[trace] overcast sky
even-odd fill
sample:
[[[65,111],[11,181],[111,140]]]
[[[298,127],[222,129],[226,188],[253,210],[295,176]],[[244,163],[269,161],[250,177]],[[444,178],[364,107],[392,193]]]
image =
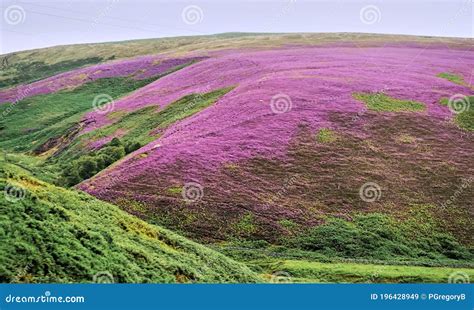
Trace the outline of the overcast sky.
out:
[[[172,36],[210,34],[226,32],[362,32],[460,37],[473,37],[473,0],[388,0],[383,1],[337,0],[330,1],[288,0],[239,0],[178,1],[152,0],[64,0],[60,1],[26,0],[1,0],[0,54],[16,51],[66,44],[111,41]]]

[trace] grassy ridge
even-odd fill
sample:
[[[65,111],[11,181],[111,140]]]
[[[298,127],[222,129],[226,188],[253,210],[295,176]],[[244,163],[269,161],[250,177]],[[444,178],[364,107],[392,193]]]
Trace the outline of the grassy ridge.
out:
[[[86,194],[53,186],[31,177],[19,168],[0,161],[0,215],[0,236],[3,241],[0,245],[0,282],[91,282],[95,275],[104,273],[112,275],[115,282],[247,282],[262,281],[259,277],[245,266],[203,246],[199,245],[169,231],[146,223],[122,211],[117,207],[98,200]]]

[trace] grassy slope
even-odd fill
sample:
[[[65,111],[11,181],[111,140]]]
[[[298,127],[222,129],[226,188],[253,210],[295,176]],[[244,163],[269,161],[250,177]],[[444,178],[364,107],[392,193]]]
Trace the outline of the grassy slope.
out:
[[[4,67],[0,76],[0,88],[9,87],[24,83],[30,83],[41,79],[84,66],[95,64],[107,60],[99,57],[82,58],[75,60],[70,60],[49,64],[39,61],[9,64],[9,57],[5,57],[2,66]]]
[[[0,188],[3,192],[0,196],[0,234],[2,241],[0,245],[0,282],[90,282],[95,274],[103,272],[111,273],[116,282],[251,282],[262,280],[246,267],[218,253],[159,227],[150,225],[122,211],[115,206],[100,201],[86,194],[56,187],[31,177],[19,168],[0,161]]]

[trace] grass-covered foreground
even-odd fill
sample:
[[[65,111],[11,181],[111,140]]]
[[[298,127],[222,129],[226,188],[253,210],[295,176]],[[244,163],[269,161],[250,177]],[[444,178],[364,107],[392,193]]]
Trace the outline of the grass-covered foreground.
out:
[[[299,260],[285,260],[270,263],[266,265],[267,277],[276,282],[310,282],[315,283],[319,282],[356,283],[447,283],[455,281],[455,278],[460,281],[474,277],[474,269],[464,268],[434,267],[394,265],[361,264],[359,263],[327,263]]]
[[[263,281],[247,267],[203,246],[162,228],[148,224],[122,211],[116,206],[103,202],[83,193],[53,186],[31,177],[20,168],[0,161],[0,244],[0,282],[90,282],[103,280],[105,275],[107,281],[135,283],[146,282],[164,283],[179,282],[252,282]]]

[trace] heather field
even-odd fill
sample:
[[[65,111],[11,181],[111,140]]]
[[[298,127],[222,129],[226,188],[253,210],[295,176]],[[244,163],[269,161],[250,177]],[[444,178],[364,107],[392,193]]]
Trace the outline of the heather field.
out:
[[[8,54],[0,78],[0,171],[2,222],[0,233],[9,240],[0,249],[13,255],[0,257],[1,282],[89,282],[96,274],[116,282],[379,282],[383,283],[450,282],[474,276],[473,207],[474,187],[474,53],[472,40],[388,35],[350,34],[229,34],[65,46]]]

